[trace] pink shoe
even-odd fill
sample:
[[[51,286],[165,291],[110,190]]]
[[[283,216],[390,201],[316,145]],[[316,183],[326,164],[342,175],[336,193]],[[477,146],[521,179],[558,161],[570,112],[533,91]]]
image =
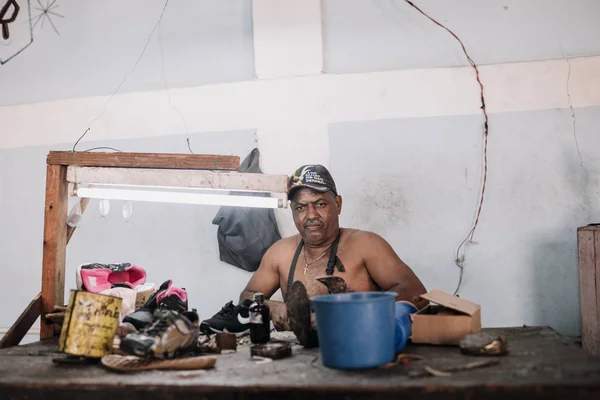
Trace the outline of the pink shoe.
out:
[[[153,313],[158,309],[167,309],[172,311],[183,312],[187,311],[188,307],[188,301],[186,289],[174,287],[171,280],[166,280],[159,288],[148,300],[143,306],[124,318],[122,322],[130,322],[137,330],[142,329],[152,323],[153,319]]]
[[[159,308],[166,308],[175,311],[183,312],[188,310],[187,292],[186,292],[185,288],[181,288],[170,286],[167,290],[159,293],[156,300]]]
[[[78,267],[76,273],[77,286],[78,290],[85,290],[94,293],[99,293],[105,290],[115,287],[127,287],[132,289],[139,285],[144,285],[146,278],[146,273],[144,269],[140,267],[131,265],[130,263],[112,264],[107,264],[91,263],[89,264],[83,264]]]

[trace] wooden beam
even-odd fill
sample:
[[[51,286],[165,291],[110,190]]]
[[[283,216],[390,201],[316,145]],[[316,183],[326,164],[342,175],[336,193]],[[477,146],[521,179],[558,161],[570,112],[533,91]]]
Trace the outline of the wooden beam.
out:
[[[64,301],[64,286],[67,236],[67,226],[66,222],[68,205],[67,186],[66,177],[67,167],[60,165],[48,165],[47,168],[43,247],[42,275],[41,310],[42,317],[53,311],[55,305],[62,305]],[[40,339],[45,339],[54,336],[54,325],[48,323],[42,318],[40,329]]]
[[[600,356],[600,226],[587,226],[578,229],[578,252],[580,295],[581,326],[582,336],[582,347],[593,355]]]
[[[91,199],[87,198],[82,198],[80,199],[79,200],[79,206],[81,210],[82,215],[85,211]],[[68,244],[76,228],[68,225],[67,228],[67,244]],[[78,207],[78,205],[77,204],[72,207]]]
[[[130,168],[183,169],[226,170],[235,171],[239,170],[240,160],[239,156],[223,155],[189,154],[142,153],[108,152],[85,152],[51,151],[47,157],[47,164],[52,165],[73,165],[89,167],[113,167]]]
[[[131,185],[195,188],[206,188],[230,190],[261,191],[287,193],[287,176],[266,174],[230,172],[216,172],[196,170],[153,169],[94,167],[69,166],[67,173],[67,182],[81,184],[81,183]]]
[[[6,348],[18,345],[26,334],[27,334],[32,326],[40,315],[41,305],[41,293],[38,294],[30,303],[18,318],[16,322],[9,329],[0,341],[0,348]]]
[[[595,264],[595,291],[596,313],[595,317],[596,325],[596,330],[593,334],[593,336],[588,336],[589,342],[589,347],[593,349],[591,351],[595,356],[600,356],[600,227],[597,226],[598,229],[594,232]],[[595,342],[594,344],[590,343],[593,341]]]

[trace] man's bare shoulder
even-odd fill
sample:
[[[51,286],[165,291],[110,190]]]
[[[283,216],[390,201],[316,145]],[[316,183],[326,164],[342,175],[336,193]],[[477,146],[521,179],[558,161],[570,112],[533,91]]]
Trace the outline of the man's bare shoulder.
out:
[[[384,254],[389,254],[390,251],[394,252],[390,243],[382,236],[372,231],[355,229],[344,229],[347,235],[346,240],[344,240],[340,243],[344,248],[351,249],[352,252],[360,254],[364,257],[373,256]]]
[[[364,244],[375,241],[376,242],[386,241],[379,234],[370,231],[350,228],[344,228],[343,231],[346,235],[345,240],[347,244],[352,245]],[[344,237],[341,238],[344,239]]]

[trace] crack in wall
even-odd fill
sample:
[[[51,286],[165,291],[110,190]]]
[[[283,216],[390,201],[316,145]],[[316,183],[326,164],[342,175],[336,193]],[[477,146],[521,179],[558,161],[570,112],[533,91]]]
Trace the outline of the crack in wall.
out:
[[[568,68],[568,73],[567,77],[566,88],[568,99],[569,108],[571,112],[573,129],[573,135],[577,152],[580,160],[580,166],[585,170],[581,153],[578,141],[576,127],[576,118],[573,106],[572,105],[571,94],[570,90],[571,68],[570,58],[565,58]],[[564,59],[564,52],[563,57]]]
[[[589,173],[584,164],[584,163],[579,144],[577,133],[577,118],[573,107],[570,88],[571,72],[571,65],[569,57],[565,58],[563,50],[561,45],[561,53],[567,64],[568,68],[566,84],[566,89],[569,108],[571,112],[572,124],[572,132],[577,153],[580,161],[579,165],[582,172],[582,177],[583,179],[581,193],[582,199],[581,206],[586,220],[590,221],[592,217],[591,207],[591,201],[589,193]]]

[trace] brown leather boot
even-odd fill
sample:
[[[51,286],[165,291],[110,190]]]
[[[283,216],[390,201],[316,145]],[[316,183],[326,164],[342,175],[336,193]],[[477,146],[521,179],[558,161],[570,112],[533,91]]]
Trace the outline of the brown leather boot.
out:
[[[311,348],[318,347],[318,340],[317,331],[312,327],[311,320],[311,304],[305,287],[303,283],[299,281],[295,281],[291,286],[289,291],[286,296],[286,304],[288,320],[291,329],[296,336],[300,344],[307,348]]]

